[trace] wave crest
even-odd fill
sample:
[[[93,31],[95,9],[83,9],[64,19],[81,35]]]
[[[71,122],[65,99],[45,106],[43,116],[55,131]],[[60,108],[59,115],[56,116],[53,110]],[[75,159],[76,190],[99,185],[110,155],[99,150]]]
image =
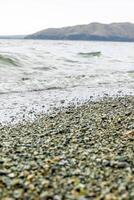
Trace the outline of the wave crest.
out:
[[[7,65],[18,66],[19,64],[17,59],[8,55],[0,54],[0,63]]]

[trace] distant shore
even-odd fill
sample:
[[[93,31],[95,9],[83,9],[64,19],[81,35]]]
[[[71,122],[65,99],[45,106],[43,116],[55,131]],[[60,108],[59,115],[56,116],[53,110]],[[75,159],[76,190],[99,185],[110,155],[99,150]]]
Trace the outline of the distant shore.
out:
[[[94,102],[89,102],[79,106],[71,106],[59,112],[37,118],[34,122],[19,123],[13,126],[0,126],[0,200],[11,199],[26,199],[37,200],[52,199],[56,200],[71,199],[79,199],[83,200],[94,199],[104,199],[108,200],[117,199],[134,199],[134,153],[133,149],[134,145],[134,96],[125,96],[115,98],[107,97],[102,100]]]
[[[72,26],[57,28],[48,28],[31,34],[25,35],[0,35],[0,39],[16,39],[45,40],[60,40],[67,41],[65,40],[74,41],[94,41],[113,42],[134,42],[134,24],[129,22],[114,23],[107,24],[95,22],[93,22],[89,24],[84,24]]]
[[[65,27],[59,28],[49,28],[26,36],[25,39],[35,39],[54,40],[73,40],[80,41],[78,40],[87,41],[105,41],[124,42],[134,42],[134,24],[132,23],[125,22],[123,23],[115,23],[105,24],[94,22],[89,24],[88,24]]]

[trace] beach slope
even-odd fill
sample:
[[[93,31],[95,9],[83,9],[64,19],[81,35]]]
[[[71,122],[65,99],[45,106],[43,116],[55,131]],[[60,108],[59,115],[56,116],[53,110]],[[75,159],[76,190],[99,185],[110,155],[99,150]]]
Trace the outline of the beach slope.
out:
[[[108,200],[117,199],[134,199],[134,118],[134,100],[133,96],[126,97],[110,98],[106,98],[97,102],[89,102],[77,107],[70,107],[48,116],[43,116],[32,122],[23,123],[12,126],[0,126],[0,199],[29,199],[36,200],[52,199],[56,200],[67,199],[104,199]]]

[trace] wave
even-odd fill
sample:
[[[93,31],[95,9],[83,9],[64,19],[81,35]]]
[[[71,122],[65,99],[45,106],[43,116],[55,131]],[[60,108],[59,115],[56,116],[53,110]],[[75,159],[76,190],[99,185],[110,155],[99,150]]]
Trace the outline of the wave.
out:
[[[119,63],[123,61],[116,59],[111,59],[110,62],[119,62]]]
[[[127,71],[128,75],[133,77],[134,75],[134,70],[129,70],[131,71]]]
[[[69,63],[79,63],[79,61],[65,58],[66,57],[63,57],[55,59],[58,61],[63,61]]]
[[[17,59],[7,55],[1,54],[0,55],[0,63],[7,65],[18,66],[19,66],[18,60]]]
[[[35,70],[42,71],[46,71],[55,70],[57,68],[55,66],[49,65],[48,66],[36,67],[34,67]],[[41,64],[42,64],[42,63],[41,62]]]
[[[132,74],[134,73],[134,70],[131,70],[129,71],[126,72]]]
[[[57,86],[58,87],[54,86],[49,86],[51,87],[42,88],[32,89],[24,92],[42,92],[48,90],[62,90],[64,88],[60,87]]]
[[[78,55],[85,57],[91,57],[98,56],[96,57],[101,56],[101,52],[99,51],[95,52],[89,52],[85,53],[83,52],[79,52]]]
[[[42,71],[48,71],[52,69],[51,67],[34,67],[35,70]]]
[[[50,87],[33,89],[26,90],[22,91],[24,90],[18,90],[4,91],[0,91],[0,95],[15,94],[20,94],[18,93],[22,94],[26,93],[39,92],[47,91],[52,90],[64,90],[64,88],[63,87],[55,86],[50,86]]]
[[[68,59],[64,59],[65,62],[72,63],[79,63],[79,61]]]

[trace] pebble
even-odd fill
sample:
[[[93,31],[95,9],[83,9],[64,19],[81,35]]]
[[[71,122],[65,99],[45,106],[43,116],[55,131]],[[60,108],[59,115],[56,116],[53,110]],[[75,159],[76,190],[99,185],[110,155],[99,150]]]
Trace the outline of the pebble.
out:
[[[49,116],[40,116],[33,122],[27,122],[20,124],[4,126],[0,125],[0,200],[12,200],[16,199],[33,200],[77,200],[100,199],[109,200],[134,199],[134,179],[133,175],[134,171],[134,110],[134,100],[133,96],[111,98],[107,96],[103,100],[94,102],[88,102],[82,105],[74,106],[57,111]]]

